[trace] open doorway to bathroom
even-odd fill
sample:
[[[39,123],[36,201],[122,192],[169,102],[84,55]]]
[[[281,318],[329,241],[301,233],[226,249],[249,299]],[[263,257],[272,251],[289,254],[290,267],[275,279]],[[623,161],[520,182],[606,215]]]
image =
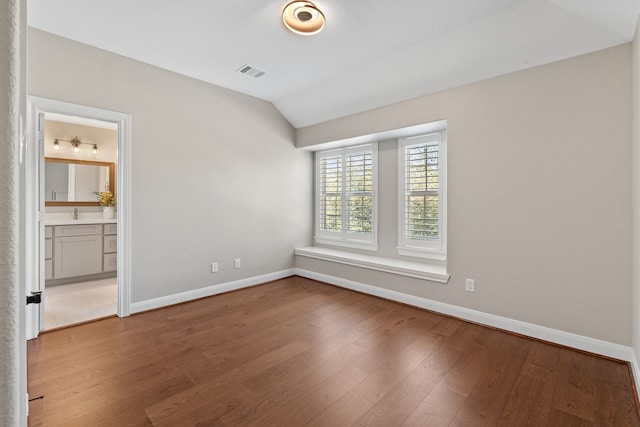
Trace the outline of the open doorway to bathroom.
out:
[[[45,140],[45,114],[54,119],[57,115],[67,116],[65,123],[74,118],[93,120],[114,124],[117,129],[117,149],[112,182],[117,204],[115,216],[111,224],[105,225],[106,219],[102,220],[102,248],[96,238],[90,246],[93,251],[76,250],[67,260],[79,259],[85,256],[97,263],[97,257],[90,255],[102,251],[102,269],[106,265],[114,270],[101,272],[107,277],[94,277],[95,271],[75,271],[67,265],[62,266],[69,276],[94,276],[89,279],[111,279],[117,282],[117,317],[130,316],[131,279],[131,114],[30,95],[27,99],[27,122],[24,148],[20,161],[25,163],[24,207],[25,223],[25,294],[33,295],[41,294],[41,304],[28,304],[25,314],[25,338],[29,340],[37,338],[41,330],[51,328],[46,325],[44,308],[47,304],[46,279],[48,273],[46,260],[52,260],[53,280],[57,277],[70,282],[71,278],[55,276],[55,237],[79,238],[98,235],[98,227],[78,236],[65,235],[69,230],[62,230],[46,229],[46,218],[56,214],[66,217],[74,225],[80,225],[81,220],[92,224],[91,216],[102,217],[100,204],[75,200],[76,207],[45,205],[44,188],[45,143],[55,145],[55,138]],[[77,135],[80,142],[84,142],[78,134],[63,139],[70,141],[58,141],[58,144],[71,144],[66,147],[77,148],[71,143]],[[79,283],[89,281],[83,277],[73,281]],[[83,148],[94,149],[93,145],[79,144]],[[101,128],[86,121],[80,124]],[[78,220],[72,219],[77,207]],[[49,281],[49,285],[62,284]],[[84,262],[74,265],[84,266]],[[102,150],[99,144],[96,150]],[[46,242],[50,238],[50,247]],[[50,224],[61,226],[66,224]]]
[[[50,330],[116,315],[118,298],[117,273],[117,223],[114,211],[117,204],[116,180],[118,164],[118,128],[117,123],[53,113],[44,113],[42,178],[40,182],[40,193],[44,202],[44,246],[40,251],[44,264],[44,302],[41,307],[40,330]]]

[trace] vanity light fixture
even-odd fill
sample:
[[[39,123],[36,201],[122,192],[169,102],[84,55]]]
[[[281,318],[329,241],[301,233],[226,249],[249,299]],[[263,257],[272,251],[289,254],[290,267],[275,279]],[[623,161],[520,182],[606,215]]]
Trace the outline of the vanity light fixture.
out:
[[[282,18],[285,25],[292,32],[303,35],[311,35],[316,34],[324,28],[325,24],[325,18],[323,13],[318,9],[314,3],[307,1],[292,1],[285,6],[282,13]]]
[[[91,145],[93,154],[97,154],[98,148],[97,144],[90,143],[86,143],[79,140],[76,135],[72,140],[69,140],[55,138],[53,143],[55,151],[60,149],[60,141],[68,142],[72,145],[74,153],[75,152],[79,152],[82,144]]]

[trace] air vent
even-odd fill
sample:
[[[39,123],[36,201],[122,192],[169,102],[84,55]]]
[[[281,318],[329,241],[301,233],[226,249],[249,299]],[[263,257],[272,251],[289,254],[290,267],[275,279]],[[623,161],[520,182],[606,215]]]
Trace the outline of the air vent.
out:
[[[244,66],[240,67],[237,71],[244,74],[258,78],[264,75],[266,73],[265,72],[249,65],[242,65]]]

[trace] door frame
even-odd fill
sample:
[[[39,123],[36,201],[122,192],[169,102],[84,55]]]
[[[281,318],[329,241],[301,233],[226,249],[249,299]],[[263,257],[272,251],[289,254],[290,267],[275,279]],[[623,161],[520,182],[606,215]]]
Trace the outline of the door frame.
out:
[[[43,113],[54,113],[93,119],[116,123],[118,130],[118,146],[117,189],[118,199],[117,222],[118,231],[117,250],[117,283],[118,293],[117,314],[119,318],[131,315],[131,243],[131,116],[128,114],[51,99],[34,96],[27,96],[27,128],[25,158],[26,162],[25,197],[25,290],[27,294],[33,291],[43,290],[44,264],[41,252],[44,236],[44,212],[40,201],[41,169],[41,159],[44,155],[42,136],[44,123],[41,119]],[[28,305],[26,313],[26,339],[36,338],[39,333],[39,308],[34,305]]]

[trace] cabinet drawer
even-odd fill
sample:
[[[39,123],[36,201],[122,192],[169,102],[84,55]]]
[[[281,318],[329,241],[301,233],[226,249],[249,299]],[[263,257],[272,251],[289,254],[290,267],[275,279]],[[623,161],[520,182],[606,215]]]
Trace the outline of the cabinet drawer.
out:
[[[104,254],[104,264],[103,271],[105,272],[112,271],[116,271],[117,269],[117,254],[115,253],[111,253],[107,254]]]
[[[51,226],[46,226],[45,229],[45,238],[52,238],[53,236],[53,227]]]
[[[51,259],[47,259],[44,264],[45,266],[45,280],[48,280],[53,278],[53,260]]]
[[[52,239],[45,239],[45,254],[44,258],[47,259],[51,259],[53,255],[53,244]]]
[[[85,225],[63,225],[54,227],[54,231],[55,237],[79,236],[92,235],[102,235],[102,224],[87,224]]]
[[[117,234],[117,224],[104,224],[104,234],[106,235]]]
[[[104,253],[115,253],[117,250],[117,236],[115,235],[105,235],[103,241],[103,249]]]

